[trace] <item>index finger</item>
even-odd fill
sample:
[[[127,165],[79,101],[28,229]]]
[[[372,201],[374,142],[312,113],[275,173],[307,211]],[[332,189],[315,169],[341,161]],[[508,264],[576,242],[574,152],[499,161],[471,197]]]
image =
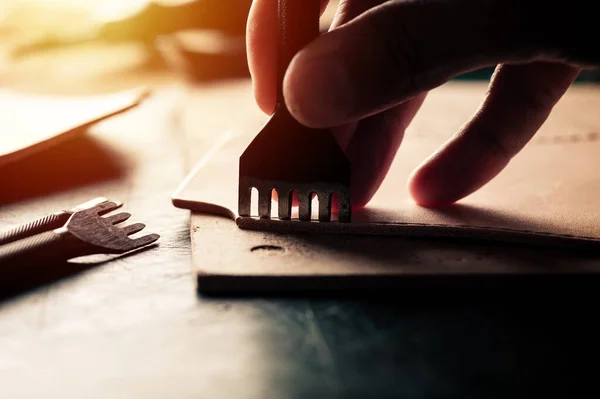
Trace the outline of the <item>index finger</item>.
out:
[[[270,114],[274,111],[276,102],[277,74],[276,66],[277,50],[277,25],[278,21],[277,10],[278,0],[254,0],[249,12],[246,35],[249,68],[252,78],[254,94],[257,103],[263,112]],[[329,0],[300,0],[304,1],[321,1],[321,13],[325,10]]]

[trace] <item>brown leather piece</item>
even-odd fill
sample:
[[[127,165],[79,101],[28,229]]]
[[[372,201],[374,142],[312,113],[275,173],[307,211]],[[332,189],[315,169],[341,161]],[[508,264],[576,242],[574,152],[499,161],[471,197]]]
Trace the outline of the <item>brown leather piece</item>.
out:
[[[0,90],[0,166],[11,163],[55,144],[61,139],[67,138],[85,131],[82,127],[86,127],[127,110],[139,104],[140,100],[148,94],[146,89],[142,88],[107,94],[84,96],[52,96],[18,92],[7,90]]]
[[[230,219],[222,216],[194,213],[192,217],[192,256],[200,291],[206,294],[257,293],[278,293],[289,295],[295,292],[304,296],[313,291],[327,293],[344,291],[352,295],[366,291],[388,294],[412,292],[414,300],[421,301],[432,295],[444,293],[453,297],[467,295],[472,300],[481,300],[480,294],[484,292],[501,297],[510,297],[519,285],[530,295],[543,289],[561,296],[569,279],[589,279],[597,276],[600,269],[600,259],[584,251],[573,251],[550,247],[540,250],[539,246],[505,244],[473,240],[419,239],[397,236],[318,234],[292,234],[242,230]]]
[[[205,156],[173,196],[174,205],[197,212],[220,214],[236,219],[239,227],[250,230],[267,230],[285,233],[295,232],[422,236],[455,236],[488,240],[513,241],[550,245],[600,248],[600,113],[600,89],[587,86],[573,87],[559,104],[536,136],[492,182],[455,205],[444,208],[426,208],[415,205],[406,190],[406,182],[410,173],[466,121],[476,109],[484,91],[483,84],[447,84],[432,92],[415,120],[408,130],[391,170],[376,195],[365,209],[354,211],[351,224],[270,220],[237,218],[237,167],[239,155],[260,127],[263,120],[249,111],[247,119],[239,118],[240,128],[219,136],[220,142]]]

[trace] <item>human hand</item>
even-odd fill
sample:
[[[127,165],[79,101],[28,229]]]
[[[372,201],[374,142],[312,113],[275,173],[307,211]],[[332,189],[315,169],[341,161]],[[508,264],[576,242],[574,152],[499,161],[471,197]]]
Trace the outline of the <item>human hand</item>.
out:
[[[595,50],[592,39],[597,36],[594,13],[585,8],[586,2],[553,3],[538,0],[341,0],[331,29],[301,50],[291,62],[284,79],[284,97],[289,110],[299,122],[312,127],[330,127],[353,165],[353,206],[363,206],[372,198],[383,180],[401,143],[405,131],[423,102],[428,91],[463,73],[484,67],[498,65],[482,104],[469,121],[441,148],[417,168],[410,177],[408,187],[415,201],[421,205],[432,206],[450,204],[474,192],[496,176],[533,136],[583,68],[600,65],[600,51]],[[254,0],[248,20],[248,51],[256,101],[265,113],[273,113],[276,100],[276,54],[277,0]],[[323,9],[329,1],[321,0]]]

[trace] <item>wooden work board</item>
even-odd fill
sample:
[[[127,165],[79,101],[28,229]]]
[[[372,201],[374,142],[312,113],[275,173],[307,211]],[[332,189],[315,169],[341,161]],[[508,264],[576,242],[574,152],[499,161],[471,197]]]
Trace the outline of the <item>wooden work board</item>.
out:
[[[451,280],[456,287],[456,281],[497,280],[498,276],[541,276],[600,272],[600,233],[593,191],[600,188],[593,166],[600,120],[595,111],[600,103],[600,88],[583,85],[571,88],[544,126],[519,159],[521,163],[496,180],[513,180],[506,195],[518,198],[495,209],[494,199],[503,194],[503,187],[484,188],[472,198],[487,201],[488,209],[460,204],[457,211],[433,214],[413,205],[391,206],[392,202],[408,204],[406,189],[406,170],[392,169],[386,180],[393,181],[393,185],[384,183],[373,202],[381,207],[354,217],[372,228],[339,229],[335,225],[320,230],[318,226],[304,229],[292,228],[242,221],[235,214],[235,189],[221,195],[224,186],[235,187],[236,148],[219,158],[205,149],[223,150],[222,141],[239,130],[258,131],[267,118],[255,106],[249,81],[242,81],[216,86],[190,98],[180,120],[188,138],[189,165],[199,162],[172,197],[175,206],[192,210],[191,229],[194,267],[198,276],[199,289],[207,293],[262,292],[281,291],[382,289],[386,287],[403,287],[415,281]],[[400,162],[410,159],[416,165],[428,154],[414,142],[427,142],[429,152],[441,145],[465,123],[477,109],[485,95],[486,84],[479,82],[451,82],[431,92],[405,135],[404,150],[399,151]],[[519,191],[536,183],[526,173],[518,180],[529,158],[537,159],[536,173],[546,176],[540,187],[549,192],[537,203],[535,189],[528,189],[534,196],[519,202]],[[580,183],[586,192],[570,193],[571,186],[560,187],[571,172],[581,170]],[[392,230],[381,218],[386,206],[394,211],[388,215]],[[544,162],[566,161],[545,173]],[[548,175],[562,176],[554,182]],[[421,151],[415,157],[412,147]],[[590,245],[593,251],[581,251]],[[530,213],[536,217],[521,217]]]

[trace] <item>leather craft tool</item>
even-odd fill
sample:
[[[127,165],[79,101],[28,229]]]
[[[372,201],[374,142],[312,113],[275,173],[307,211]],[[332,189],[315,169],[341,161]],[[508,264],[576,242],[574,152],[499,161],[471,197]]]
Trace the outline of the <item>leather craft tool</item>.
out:
[[[289,112],[284,102],[282,85],[285,72],[295,54],[319,34],[319,11],[320,5],[318,0],[278,0],[278,73],[277,102],[274,114],[242,154],[239,161],[238,212],[241,218],[251,218],[251,189],[256,188],[259,193],[258,203],[259,217],[263,219],[271,219],[272,191],[276,191],[278,198],[278,220],[291,220],[293,192],[297,193],[299,202],[298,219],[305,222],[311,220],[311,202],[313,195],[317,195],[319,202],[318,218],[320,222],[328,222],[332,220],[332,198],[336,195],[339,199],[337,218],[338,222],[351,222],[351,202],[350,193],[351,169],[349,161],[329,130],[308,128],[295,120]]]
[[[354,209],[351,223],[295,223],[282,220],[241,217],[237,212],[238,155],[253,138],[254,129],[264,123],[264,115],[254,108],[243,109],[235,118],[236,127],[231,125],[218,136],[218,143],[204,155],[173,195],[173,205],[196,212],[218,214],[228,217],[243,230],[258,230],[282,233],[301,233],[371,235],[401,235],[435,237],[461,237],[499,241],[515,241],[554,246],[600,249],[600,213],[598,209],[600,194],[600,178],[598,174],[600,143],[600,116],[592,110],[600,105],[597,88],[573,87],[556,107],[548,121],[531,141],[500,174],[484,187],[452,206],[436,208],[420,207],[412,201],[405,184],[412,171],[447,140],[448,132],[457,131],[477,107],[485,93],[485,85],[453,83],[430,92],[419,114],[412,123],[382,185],[366,207]],[[245,87],[233,85],[221,95],[234,110],[251,100],[252,90],[250,84]],[[198,117],[207,121],[215,110],[207,107]],[[210,93],[211,102],[221,101],[214,93]],[[199,109],[203,103],[194,103],[194,110]],[[252,216],[258,216],[257,210],[253,207]],[[209,127],[219,130],[215,122]]]
[[[487,89],[486,83],[453,82],[432,91],[407,131],[402,144],[386,178],[370,203],[365,208],[354,208],[351,223],[312,223],[241,217],[237,213],[238,157],[267,119],[253,104],[251,82],[233,82],[208,93],[198,91],[188,106],[198,124],[190,124],[186,133],[194,139],[193,143],[218,142],[210,152],[202,145],[188,146],[189,156],[199,161],[173,195],[173,205],[191,211],[191,239],[199,289],[203,292],[238,293],[244,291],[259,292],[320,289],[328,291],[338,288],[354,292],[363,287],[385,290],[391,286],[405,287],[420,281],[429,288],[428,282],[436,281],[451,288],[482,275],[489,281],[507,281],[518,275],[553,276],[575,275],[583,272],[597,275],[600,270],[600,213],[598,209],[600,195],[599,154],[600,148],[600,114],[594,111],[600,106],[600,89],[584,85],[574,85],[555,107],[552,114],[531,141],[492,182],[453,206],[438,208],[419,207],[412,201],[405,184],[411,172],[465,123],[480,104]],[[225,106],[235,111],[227,121],[221,120],[218,108]],[[258,215],[254,206],[251,214]]]
[[[24,262],[56,260],[66,261],[73,258],[96,254],[122,254],[149,245],[159,239],[159,234],[150,234],[134,239],[128,237],[145,229],[145,224],[137,223],[122,227],[116,225],[129,219],[131,214],[124,212],[108,216],[101,216],[112,210],[118,208],[120,204],[110,201],[104,201],[94,206],[76,210],[62,227],[10,242],[0,247],[0,265],[19,265]],[[52,219],[51,215],[47,218]]]
[[[0,233],[0,245],[4,245],[28,237],[63,227],[72,215],[77,212],[95,207],[102,204],[109,204],[109,199],[102,197],[98,197],[67,210],[62,210],[51,214],[31,222],[14,227]],[[111,206],[103,207],[99,213],[101,215],[112,211],[122,206],[122,203],[110,202]]]

